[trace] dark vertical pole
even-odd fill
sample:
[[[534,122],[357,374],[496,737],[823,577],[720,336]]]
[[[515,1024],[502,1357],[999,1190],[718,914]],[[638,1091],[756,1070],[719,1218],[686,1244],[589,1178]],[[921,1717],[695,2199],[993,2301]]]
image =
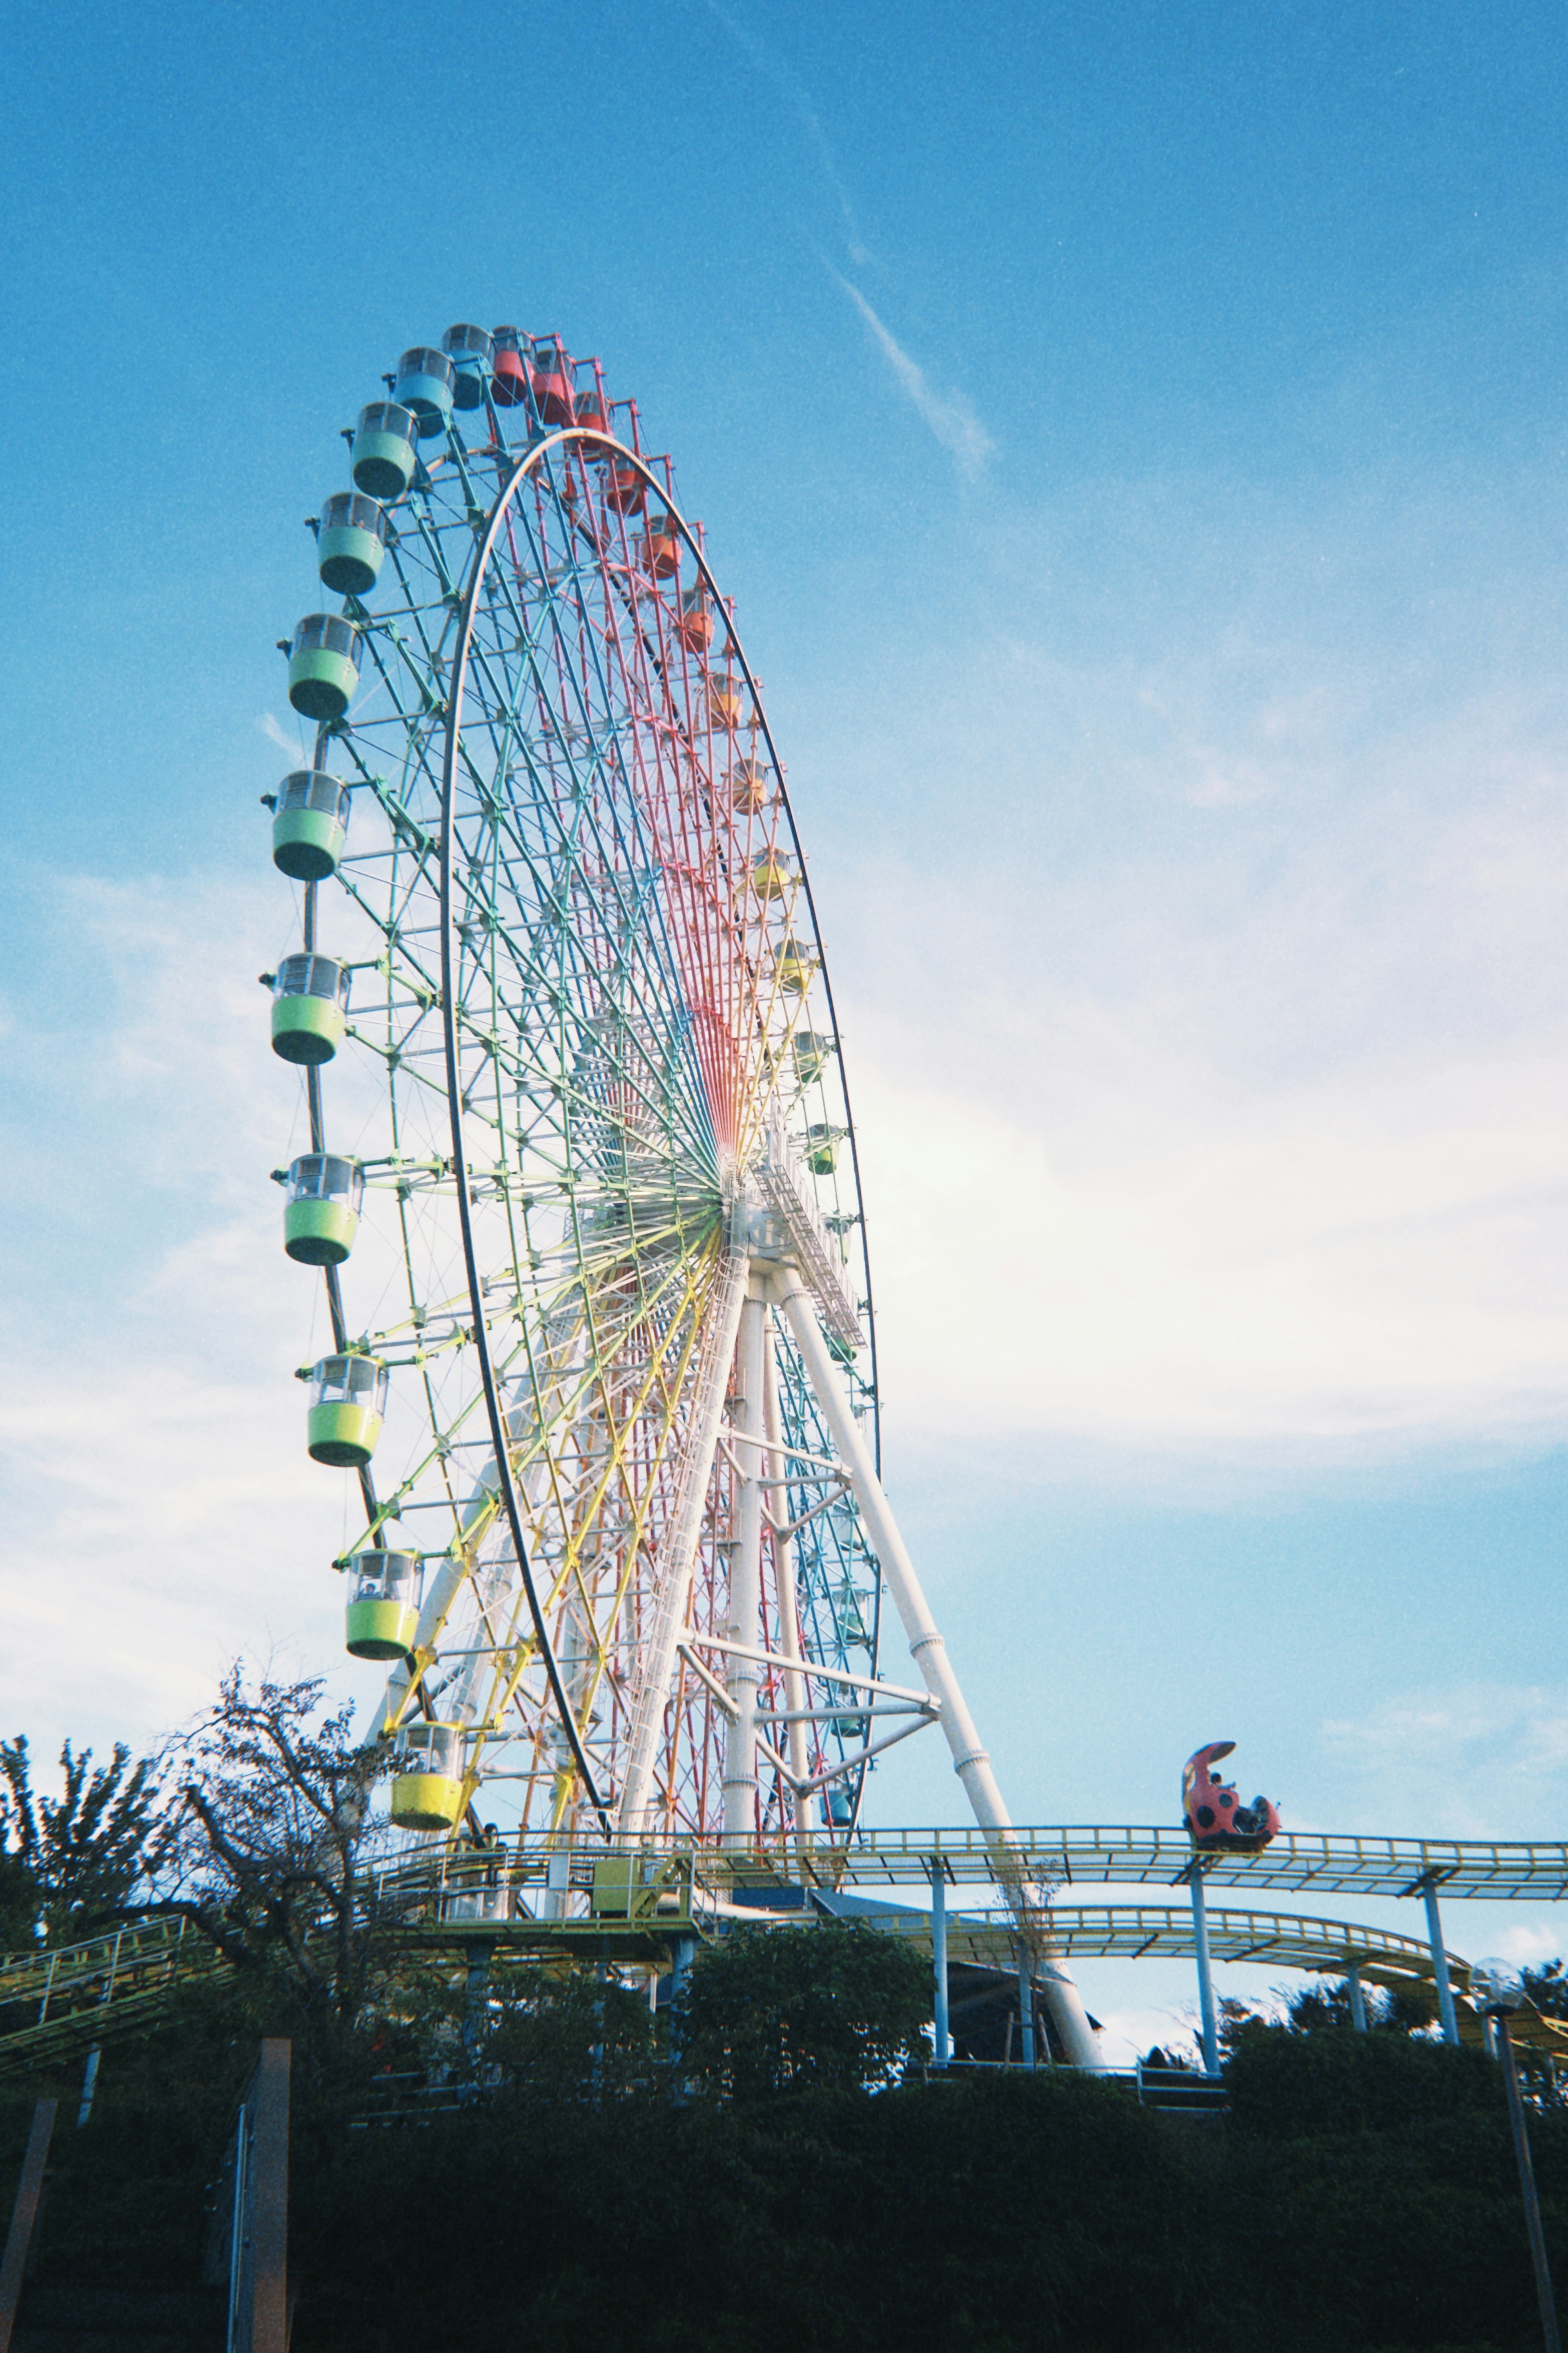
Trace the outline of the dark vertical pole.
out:
[[[290,2047],[289,2040],[269,2038],[264,2041],[255,2085],[252,2192],[253,2299],[250,2353],[288,2353],[287,2258]]]
[[[668,2049],[671,2066],[670,2081],[672,2096],[677,2094],[681,2081],[680,2063],[683,2053],[685,2021],[685,2002],[696,1945],[695,1936],[680,1936],[674,1940],[670,1975]]]
[[[475,2072],[484,2039],[490,1968],[494,1947],[489,1942],[477,1940],[468,1947],[465,1995],[465,2008],[461,2036],[465,2055],[470,2073]]]
[[[1034,1995],[1031,1957],[1025,1942],[1020,1937],[1017,1973],[1022,2066],[1032,2070],[1035,2064]]]
[[[8,2353],[41,2198],[49,2146],[58,2105],[54,2098],[37,2102],[0,2272],[0,2353]]]
[[[100,2046],[93,2045],[88,2053],[76,2122],[78,2130],[82,2128],[89,2119],[94,2101],[100,2060]]]
[[[946,2070],[950,2058],[949,1985],[947,1928],[945,1896],[946,1876],[942,1857],[934,1855],[930,1865],[932,1896],[932,1934],[934,1991],[933,2038],[933,2067]]]
[[[1525,2116],[1506,2014],[1496,2010],[1492,2014],[1496,2047],[1503,2073],[1546,2353],[1561,2353],[1561,2337],[1538,2201]]]

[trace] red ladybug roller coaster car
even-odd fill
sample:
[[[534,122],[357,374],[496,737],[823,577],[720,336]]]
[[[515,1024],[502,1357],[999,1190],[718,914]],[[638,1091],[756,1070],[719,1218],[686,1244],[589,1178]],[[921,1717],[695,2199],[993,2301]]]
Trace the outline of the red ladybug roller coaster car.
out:
[[[1249,1806],[1239,1803],[1236,1786],[1224,1784],[1209,1769],[1215,1761],[1233,1753],[1236,1743],[1226,1740],[1202,1746],[1188,1761],[1183,1772],[1183,1807],[1185,1825],[1194,1846],[1201,1850],[1258,1852],[1280,1830],[1280,1819],[1275,1805],[1259,1795]]]

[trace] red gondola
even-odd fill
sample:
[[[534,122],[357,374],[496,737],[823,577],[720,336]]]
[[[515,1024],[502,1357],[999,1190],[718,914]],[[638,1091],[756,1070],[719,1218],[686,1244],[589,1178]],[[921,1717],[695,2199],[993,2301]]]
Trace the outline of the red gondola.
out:
[[[620,461],[611,466],[605,496],[607,502],[613,509],[624,514],[640,513],[646,503],[647,486],[639,471],[627,462]]]
[[[536,342],[533,348],[532,387],[535,403],[543,423],[553,427],[574,423],[573,396],[566,361],[558,345],[550,339]]]
[[[667,513],[649,514],[646,544],[647,561],[655,578],[670,578],[679,570],[680,543],[674,524]]]
[[[690,652],[704,653],[711,644],[714,628],[713,616],[701,583],[688,588],[683,595],[680,614],[676,625],[677,634],[682,643]]]
[[[1260,1795],[1248,1805],[1240,1804],[1236,1786],[1222,1783],[1211,1771],[1212,1764],[1234,1752],[1236,1743],[1227,1740],[1208,1744],[1194,1754],[1184,1768],[1182,1788],[1184,1824],[1194,1846],[1200,1850],[1258,1852],[1280,1830],[1280,1818],[1274,1804]]]
[[[492,397],[498,406],[506,407],[521,404],[525,399],[528,381],[525,364],[521,353],[521,336],[515,326],[502,325],[494,330],[495,351],[491,385]]]

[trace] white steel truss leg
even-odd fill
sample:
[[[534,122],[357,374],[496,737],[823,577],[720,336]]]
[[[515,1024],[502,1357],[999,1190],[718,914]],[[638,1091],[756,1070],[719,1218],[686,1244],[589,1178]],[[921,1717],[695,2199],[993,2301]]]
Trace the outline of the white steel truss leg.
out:
[[[705,1332],[676,1503],[662,1565],[662,1579],[628,1746],[627,1768],[616,1820],[618,1832],[634,1837],[654,1827],[647,1820],[657,1756],[669,1699],[678,1646],[685,1627],[691,1580],[722,1419],[726,1390],[747,1289],[749,1257],[744,1248],[730,1248]]]
[[[849,1472],[869,1537],[907,1634],[910,1649],[940,1706],[942,1723],[961,1779],[998,1870],[998,1877],[1030,1930],[1037,1934],[1044,1907],[1038,1892],[1027,1887],[1010,1839],[1011,1819],[884,1493],[821,1331],[811,1293],[792,1268],[774,1272],[774,1296],[784,1311],[845,1466]],[[1105,2064],[1076,1985],[1050,1952],[1048,1936],[1042,1944],[1041,1965],[1047,1997],[1070,2064],[1087,2069],[1100,2070]]]
[[[748,1846],[755,1840],[757,1802],[756,1710],[762,1667],[745,1652],[760,1645],[762,1635],[762,1538],[766,1458],[761,1449],[765,1429],[764,1360],[768,1349],[766,1274],[752,1271],[741,1314],[737,1363],[737,1396],[733,1418],[739,1432],[757,1442],[741,1449],[736,1541],[731,1556],[729,1615],[726,1631],[731,1644],[744,1647],[729,1651],[726,1687],[734,1711],[726,1728],[722,1782],[723,1838],[727,1846]]]
[[[803,1794],[804,1786],[811,1778],[808,1736],[805,1716],[809,1705],[804,1674],[793,1668],[784,1674],[785,1707],[793,1719],[787,1726],[787,1752],[791,1771],[794,1819],[797,1840],[807,1840],[819,1813],[820,1800],[815,1794]],[[763,1458],[772,1484],[765,1492],[778,1497],[788,1492],[780,1483],[789,1476],[790,1461],[783,1449],[783,1422],[776,1348],[770,1311],[764,1372],[764,1412],[769,1451]],[[782,1524],[775,1516],[773,1548],[776,1570],[780,1651],[793,1662],[801,1657],[794,1541],[791,1535],[778,1532]]]

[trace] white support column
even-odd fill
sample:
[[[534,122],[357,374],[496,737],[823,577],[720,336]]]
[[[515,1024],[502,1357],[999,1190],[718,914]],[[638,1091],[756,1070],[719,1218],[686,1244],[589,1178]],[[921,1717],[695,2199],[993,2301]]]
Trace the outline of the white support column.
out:
[[[731,1249],[709,1311],[675,1505],[661,1565],[663,1574],[655,1622],[634,1713],[626,1778],[616,1818],[617,1832],[631,1837],[645,1830],[656,1760],[669,1699],[678,1645],[686,1623],[689,1590],[717,1446],[729,1374],[746,1293],[749,1261],[745,1250]]]
[[[1199,1991],[1202,2042],[1205,2073],[1213,2078],[1220,2074],[1220,2049],[1206,1916],[1204,1860],[1195,1856],[1187,1872],[1194,1925],[1194,1953]]]
[[[932,1898],[933,2001],[933,2067],[945,2070],[951,2060],[948,1946],[946,1907],[946,1867],[940,1853],[931,1858],[930,1867]]]
[[[1438,2007],[1445,2041],[1452,2047],[1458,2047],[1459,2040],[1457,2013],[1443,1937],[1436,1890],[1436,1874],[1429,1873],[1420,1881],[1420,1891],[1424,1899]]]
[[[768,1458],[763,1444],[765,1434],[765,1365],[768,1315],[765,1272],[758,1271],[750,1281],[740,1320],[734,1425],[738,1433],[758,1441],[742,1448],[736,1540],[731,1552],[729,1614],[725,1631],[730,1642],[754,1650],[762,1648],[761,1568],[763,1493]],[[726,1729],[722,1781],[723,1839],[727,1846],[749,1846],[755,1838],[758,1784],[755,1716],[763,1669],[757,1661],[732,1651],[729,1656],[725,1685],[735,1712]]]
[[[788,1660],[802,1658],[793,1538],[775,1534],[772,1542],[776,1571],[781,1652]],[[776,1347],[769,1308],[764,1371],[764,1414],[769,1450],[764,1459],[770,1482],[780,1482],[788,1476],[788,1461],[783,1451],[783,1424]],[[804,1721],[792,1721],[787,1728],[787,1755],[794,1784],[793,1809],[797,1842],[808,1840],[816,1823],[821,1801],[819,1796],[799,1794],[800,1786],[811,1778],[807,1726]],[[785,1706],[792,1717],[801,1716],[809,1705],[805,1678],[794,1667],[784,1674]],[[770,1485],[772,1516],[777,1522],[787,1491]]]
[[[908,1636],[910,1649],[940,1707],[940,1720],[977,1821],[984,1833],[1003,1886],[1024,1912],[1043,1910],[1038,1892],[1027,1887],[1010,1837],[1011,1819],[880,1483],[819,1325],[811,1294],[793,1269],[781,1269],[775,1276],[775,1295],[784,1313],[846,1469],[849,1472],[870,1542]],[[1105,2064],[1077,1988],[1046,1946],[1042,1953],[1049,2002],[1069,2064],[1100,2071]]]

